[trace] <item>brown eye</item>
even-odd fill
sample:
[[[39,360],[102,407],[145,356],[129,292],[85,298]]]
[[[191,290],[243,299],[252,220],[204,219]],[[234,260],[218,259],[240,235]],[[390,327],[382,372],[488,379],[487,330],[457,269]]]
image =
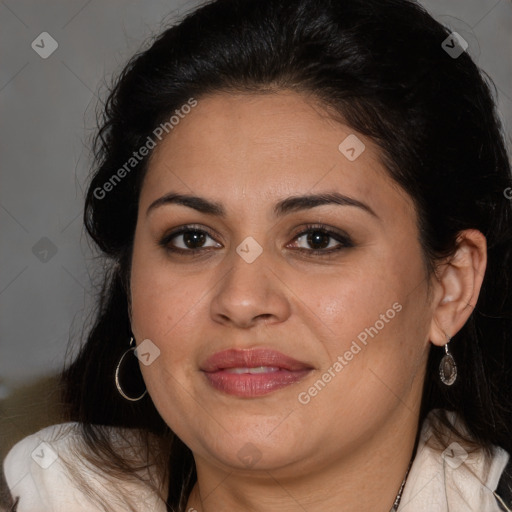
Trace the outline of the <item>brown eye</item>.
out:
[[[308,226],[306,230],[298,234],[294,239],[298,245],[297,248],[301,251],[319,255],[324,254],[328,254],[345,248],[354,247],[353,243],[348,235],[333,231],[323,226]]]
[[[159,241],[159,245],[169,251],[180,253],[191,253],[196,252],[214,247],[221,247],[221,245],[217,243],[209,233],[202,229],[197,229],[189,226],[185,226],[166,235]],[[213,240],[213,244],[205,245],[209,239]]]
[[[329,240],[331,237],[323,231],[316,230],[318,231],[312,231],[308,233],[307,238],[307,243],[311,245],[315,249],[325,249],[329,244]]]
[[[196,231],[189,231],[182,234],[184,243],[188,249],[194,249],[200,247],[204,244],[206,239],[206,235],[204,232]]]

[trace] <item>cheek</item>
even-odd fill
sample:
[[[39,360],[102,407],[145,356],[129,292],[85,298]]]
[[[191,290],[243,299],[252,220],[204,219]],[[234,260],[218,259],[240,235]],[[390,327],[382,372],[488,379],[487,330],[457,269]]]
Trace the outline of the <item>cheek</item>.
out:
[[[132,310],[132,332],[137,340],[148,338],[160,345],[179,323],[183,324],[186,316],[200,300],[200,287],[195,277],[185,280],[181,279],[177,273],[172,271],[164,251],[157,247],[150,241],[148,233],[140,233],[136,230],[131,268],[130,283]]]
[[[381,377],[390,389],[403,390],[418,376],[418,370],[424,358],[428,344],[429,309],[426,300],[426,275],[419,253],[406,258],[397,258],[396,255],[383,253],[378,257],[373,258],[372,264],[365,264],[344,273],[335,279],[313,280],[302,279],[309,284],[308,293],[303,289],[303,297],[308,297],[304,311],[311,310],[316,334],[322,333],[322,342],[325,356],[322,367],[324,372],[338,362],[336,375],[343,375],[332,387],[332,391],[349,388],[355,400],[368,399],[368,379],[373,380]]]
[[[329,435],[336,429],[342,429],[348,439],[369,435],[374,425],[379,424],[393,410],[404,406],[413,411],[421,394],[423,375],[422,370],[426,352],[424,338],[428,331],[426,319],[418,315],[418,303],[425,299],[422,291],[418,290],[408,295],[390,287],[377,288],[353,288],[349,287],[343,294],[344,302],[337,303],[339,295],[331,296],[327,305],[317,310],[320,318],[328,326],[329,338],[323,340],[325,359],[315,378],[298,389],[297,401],[302,412],[309,418],[320,417],[330,424]]]
[[[132,287],[132,331],[137,341],[148,338],[152,340],[159,348],[162,354],[166,356],[166,360],[172,361],[173,366],[182,363],[194,349],[194,342],[198,339],[199,317],[204,323],[205,306],[203,281],[196,277],[184,280],[168,277],[147,272],[147,278],[142,282],[137,282],[138,276],[134,279]]]
[[[195,370],[193,357],[201,340],[199,335],[199,318],[205,318],[205,278],[199,275],[182,276],[170,270],[169,264],[161,261],[161,257],[146,253],[135,248],[132,262],[131,283],[132,311],[132,332],[138,342],[149,338],[158,348],[161,354],[150,366],[140,366],[148,391],[156,406],[168,403],[179,404],[183,394],[183,388],[187,386]]]
[[[132,331],[138,343],[144,339],[150,339],[159,349],[159,357],[147,366],[141,365],[141,370],[148,392],[161,416],[178,432],[186,432],[186,424],[179,428],[190,409],[190,382],[195,371],[192,355],[196,352],[199,341],[197,320],[204,315],[205,302],[201,300],[205,294],[204,277],[195,275],[185,278],[169,270],[169,266],[164,264],[152,255],[135,248],[132,261],[131,284],[132,312]]]
[[[395,302],[399,302],[404,295],[402,283],[392,274],[385,271],[385,267],[389,268],[389,264],[380,266],[378,262],[373,262],[372,266],[363,265],[346,271],[341,271],[338,276],[310,277],[299,276],[303,288],[301,295],[318,326],[325,325],[327,336],[325,343],[330,353],[334,350],[342,350],[361,333],[378,322],[378,330],[384,332],[383,326],[387,326],[389,322],[382,324],[381,315],[385,315],[390,310],[384,320],[394,319],[396,311],[392,307]],[[363,334],[360,339],[365,339]]]

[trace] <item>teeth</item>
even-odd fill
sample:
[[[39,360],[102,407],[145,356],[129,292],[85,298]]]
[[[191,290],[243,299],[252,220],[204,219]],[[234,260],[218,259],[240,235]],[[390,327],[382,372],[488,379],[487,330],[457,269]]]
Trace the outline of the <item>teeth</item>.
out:
[[[228,373],[239,374],[253,374],[270,373],[279,371],[279,367],[272,367],[260,366],[262,367],[242,368],[228,368],[224,370]]]

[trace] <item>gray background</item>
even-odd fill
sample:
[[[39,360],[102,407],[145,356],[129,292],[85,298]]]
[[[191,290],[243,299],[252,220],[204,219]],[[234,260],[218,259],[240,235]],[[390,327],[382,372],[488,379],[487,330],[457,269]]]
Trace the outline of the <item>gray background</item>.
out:
[[[0,44],[1,52],[0,95],[2,122],[0,128],[0,234],[0,400],[9,397],[17,387],[58,371],[64,363],[69,337],[78,338],[94,300],[94,270],[96,263],[81,224],[84,191],[90,163],[88,145],[95,126],[94,117],[98,98],[104,96],[104,86],[148,37],[158,33],[164,26],[200,3],[196,1],[77,0],[73,1],[0,0]],[[499,91],[498,104],[509,141],[512,130],[512,5],[510,0],[429,0],[421,3],[439,20],[461,34],[469,43],[469,52],[479,65],[491,75]],[[49,57],[43,60],[30,45],[43,32],[48,32],[58,43],[58,49]]]

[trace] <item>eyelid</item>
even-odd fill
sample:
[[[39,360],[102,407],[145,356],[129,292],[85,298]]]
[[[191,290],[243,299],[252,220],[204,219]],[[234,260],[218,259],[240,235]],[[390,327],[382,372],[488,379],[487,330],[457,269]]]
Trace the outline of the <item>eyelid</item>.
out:
[[[292,241],[302,237],[313,231],[319,231],[324,233],[328,237],[338,242],[338,246],[328,249],[313,249],[297,248],[298,251],[313,254],[324,254],[326,255],[334,253],[341,249],[354,247],[355,245],[350,235],[344,231],[321,223],[310,224],[309,223],[305,226],[301,226],[299,230],[293,235]]]
[[[322,231],[330,235],[335,235],[348,240],[352,240],[348,233],[340,229],[324,224],[320,222],[321,223],[308,223],[299,227],[293,235],[293,238],[297,238],[299,235],[303,235],[308,232],[313,230]]]
[[[216,237],[223,238],[215,232],[215,234],[208,228],[204,226],[197,224],[186,224],[173,229],[167,232],[159,239],[158,244],[166,249],[172,239],[187,232],[192,231],[196,231],[203,232],[218,243],[221,243],[216,240]],[[194,252],[193,248],[188,250],[182,250],[185,252]],[[181,248],[175,248],[179,250]]]
[[[303,254],[329,257],[342,250],[354,247],[355,245],[351,237],[345,231],[320,223],[310,224],[299,226],[293,235],[291,243],[313,231],[320,231],[337,242],[337,246],[326,249],[310,249],[298,247],[292,250]],[[178,227],[168,232],[159,240],[158,245],[171,253],[185,255],[192,257],[201,255],[211,251],[212,247],[202,247],[195,249],[186,249],[170,246],[171,240],[187,232],[194,231],[198,231],[204,233],[217,243],[221,243],[216,240],[217,235],[212,234],[210,229],[198,224],[186,224]],[[286,247],[290,246],[289,242]]]

